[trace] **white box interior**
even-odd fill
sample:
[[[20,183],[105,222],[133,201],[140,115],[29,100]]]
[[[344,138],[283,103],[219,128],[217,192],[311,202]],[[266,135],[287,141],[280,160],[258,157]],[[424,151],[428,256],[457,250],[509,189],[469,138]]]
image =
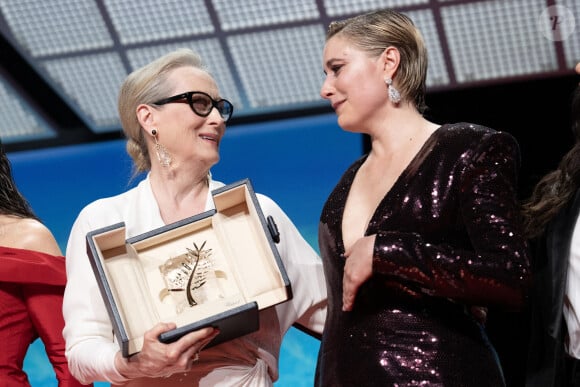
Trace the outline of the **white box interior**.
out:
[[[241,185],[213,196],[217,210],[215,214],[148,237],[132,244],[125,241],[125,229],[121,228],[93,236],[93,240],[98,249],[103,268],[129,341],[129,353],[139,352],[143,342],[143,333],[161,321],[173,321],[180,327],[256,300],[259,310],[284,301],[288,298],[287,290],[269,239],[265,235],[263,224],[246,185]],[[186,289],[169,291],[163,272],[163,266],[191,268],[192,264],[188,263],[187,248],[197,252],[203,246],[202,252],[210,250],[210,258],[200,259],[196,268],[204,267],[203,285],[189,294],[198,303],[191,306],[187,300]],[[169,273],[180,275],[177,268]]]

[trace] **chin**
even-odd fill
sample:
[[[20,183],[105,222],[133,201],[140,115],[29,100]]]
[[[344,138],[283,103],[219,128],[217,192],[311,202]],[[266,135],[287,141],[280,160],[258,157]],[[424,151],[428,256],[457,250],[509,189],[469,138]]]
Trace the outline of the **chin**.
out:
[[[348,120],[343,117],[339,116],[338,119],[338,124],[344,131],[351,132],[357,132],[356,129],[356,125],[354,125],[354,123]]]
[[[209,159],[209,163],[212,167],[217,164],[220,160],[220,155],[218,154],[214,157]]]

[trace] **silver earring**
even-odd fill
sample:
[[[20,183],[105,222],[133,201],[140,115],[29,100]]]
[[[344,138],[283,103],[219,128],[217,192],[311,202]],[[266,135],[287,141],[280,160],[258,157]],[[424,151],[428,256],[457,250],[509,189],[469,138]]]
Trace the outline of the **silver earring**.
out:
[[[385,82],[387,84],[388,90],[388,94],[390,99],[394,104],[398,104],[401,100],[401,96],[399,91],[393,86],[393,82],[391,78],[387,78],[386,77]]]
[[[158,160],[163,167],[169,167],[171,163],[171,157],[169,153],[165,147],[159,143],[157,137],[157,133],[158,133],[156,129],[154,129],[150,132],[153,136],[155,141],[155,147],[156,153]]]

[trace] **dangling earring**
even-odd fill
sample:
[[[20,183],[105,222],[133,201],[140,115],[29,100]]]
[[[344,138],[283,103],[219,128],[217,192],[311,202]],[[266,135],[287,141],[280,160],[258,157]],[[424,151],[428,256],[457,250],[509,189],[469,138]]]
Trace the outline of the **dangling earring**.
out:
[[[165,147],[158,142],[157,135],[157,130],[153,129],[151,132],[154,138],[155,142],[155,148],[158,160],[163,167],[169,167],[171,163],[171,157],[169,153]]]
[[[393,82],[391,78],[385,78],[385,83],[387,84],[388,90],[388,94],[390,99],[394,104],[398,104],[401,100],[401,96],[399,91],[393,86]]]

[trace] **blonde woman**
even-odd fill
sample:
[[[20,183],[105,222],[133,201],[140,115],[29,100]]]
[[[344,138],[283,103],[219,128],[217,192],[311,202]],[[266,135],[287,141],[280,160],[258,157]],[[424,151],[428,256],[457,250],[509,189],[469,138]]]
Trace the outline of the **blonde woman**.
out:
[[[516,194],[519,152],[515,139],[508,134],[470,123],[436,124],[422,117],[428,56],[421,34],[406,15],[389,10],[381,10],[330,24],[323,56],[323,66],[326,76],[320,95],[332,104],[342,130],[369,135],[371,150],[347,169],[326,202],[320,219],[319,243],[328,285],[329,309],[319,356],[317,386],[502,386],[504,382],[500,366],[479,321],[472,314],[473,307],[494,305],[516,308],[522,305],[526,291],[529,268],[527,245],[520,227]]]

